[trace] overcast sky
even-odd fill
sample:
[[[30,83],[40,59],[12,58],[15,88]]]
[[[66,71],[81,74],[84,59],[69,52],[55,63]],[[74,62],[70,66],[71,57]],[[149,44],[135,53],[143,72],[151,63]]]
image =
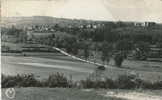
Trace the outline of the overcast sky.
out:
[[[126,21],[151,21],[158,22],[162,23],[162,0],[3,0],[1,6],[2,4],[2,16],[12,17],[13,16],[49,16],[65,18],[87,19],[96,20],[106,20],[111,21],[109,20],[114,20],[119,21],[117,20]]]

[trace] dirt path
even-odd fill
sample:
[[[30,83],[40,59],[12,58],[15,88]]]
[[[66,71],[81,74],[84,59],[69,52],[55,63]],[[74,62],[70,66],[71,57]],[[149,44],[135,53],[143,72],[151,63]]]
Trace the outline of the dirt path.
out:
[[[98,92],[96,93],[105,97],[107,97],[118,98],[122,100],[162,100],[162,94],[161,96],[162,90],[144,90],[140,91],[132,90],[97,90],[97,91],[93,89],[82,89],[82,91],[86,92],[90,92],[94,91]]]
[[[104,96],[108,97],[112,97],[121,98],[129,100],[162,100],[162,96],[156,95],[152,95],[147,93],[135,92],[127,92],[129,93],[120,92],[116,93],[118,92],[112,92],[111,91],[107,92]]]
[[[98,63],[86,60],[80,58],[70,54],[56,47],[53,47],[53,49],[54,49],[65,55],[70,57],[76,60],[83,61],[81,62],[86,62],[92,64],[100,66],[103,66],[103,64]]]

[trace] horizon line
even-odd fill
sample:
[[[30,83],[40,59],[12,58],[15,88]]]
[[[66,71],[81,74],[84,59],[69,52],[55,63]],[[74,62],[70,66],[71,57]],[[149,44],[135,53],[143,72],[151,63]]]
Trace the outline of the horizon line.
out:
[[[116,20],[100,20],[94,19],[90,19],[86,18],[88,19],[84,18],[86,19],[82,18],[72,18],[62,17],[48,16],[36,15],[32,15],[34,16],[1,16],[1,21],[2,20],[4,20],[2,18],[13,18],[20,17],[18,18],[23,17],[48,17],[61,19],[74,20],[80,20],[91,21],[104,22],[137,22],[141,23],[146,22],[153,22],[158,24],[162,24],[162,22],[152,21],[147,20],[149,21],[144,20],[142,21],[138,20],[140,21],[134,20],[120,20],[122,19]]]

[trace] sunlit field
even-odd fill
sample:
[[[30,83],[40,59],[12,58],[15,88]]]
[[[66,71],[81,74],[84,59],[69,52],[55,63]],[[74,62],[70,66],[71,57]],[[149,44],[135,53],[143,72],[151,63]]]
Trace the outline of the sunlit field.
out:
[[[33,73],[36,77],[37,78],[42,79],[46,79],[50,74],[58,72],[63,73],[68,77],[72,76],[72,79],[75,80],[79,80],[87,78],[91,73],[95,72],[95,71],[97,67],[96,65],[90,64],[83,62],[75,60],[71,58],[58,53],[30,53],[26,55],[28,56],[18,56],[12,55],[12,56],[8,54],[3,54],[2,59],[2,73],[6,75],[26,74],[30,74]],[[122,68],[118,68],[114,66],[111,65],[107,66],[106,70],[101,73],[107,77],[113,79],[115,79],[120,75],[131,73],[135,73],[140,76],[141,79],[148,81],[152,81],[162,80],[162,63],[160,62],[156,62],[136,61],[130,61],[126,60],[123,62],[123,66]]]
[[[20,56],[2,56],[2,73],[9,75],[24,74],[28,74],[33,73],[37,78],[41,78],[42,79],[46,78],[51,74],[56,72],[60,72],[65,74],[67,77],[71,75],[74,77],[71,77],[75,80],[79,80],[84,78],[94,70],[96,66],[81,62],[77,61],[74,60],[68,57],[66,57],[62,55],[52,54],[48,54],[51,56],[47,56],[51,58],[46,58],[46,56],[41,57],[39,56],[30,56],[26,57]]]

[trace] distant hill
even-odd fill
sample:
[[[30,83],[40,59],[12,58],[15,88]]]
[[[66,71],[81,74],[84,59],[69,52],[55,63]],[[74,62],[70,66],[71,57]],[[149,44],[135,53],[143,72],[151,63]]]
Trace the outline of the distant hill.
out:
[[[38,25],[42,24],[40,25],[45,24],[43,25],[47,24],[45,25],[55,24],[59,24],[61,26],[76,25],[86,24],[91,23],[100,23],[103,21],[96,21],[88,20],[84,20],[80,19],[82,20],[71,19],[59,18],[44,16],[34,16],[32,17],[3,17],[1,21],[2,23],[2,25],[16,25],[20,26],[23,25]]]
[[[67,27],[71,25],[72,26],[76,26],[76,27],[81,25],[92,24],[111,23],[113,22],[109,21],[96,21],[90,20],[76,19],[72,19],[58,18],[46,16],[34,16],[30,17],[3,17],[1,21],[1,26],[7,26],[16,25],[16,26],[21,28],[25,26],[32,25],[52,25],[59,24],[59,26],[63,27]],[[155,33],[161,34],[162,30],[162,24],[158,24],[156,23],[157,28],[152,29],[148,28],[151,30],[145,29],[142,28],[144,27],[134,27],[134,23],[141,23],[139,22],[121,22],[123,23],[128,26],[126,27],[119,27],[114,30],[115,31],[119,33],[124,33],[122,34],[130,33],[128,34],[133,33],[143,33],[143,31],[147,31],[145,32],[147,33],[154,34],[152,33],[157,34]],[[122,24],[119,21],[118,25]],[[115,22],[114,22],[113,23],[117,23]]]

